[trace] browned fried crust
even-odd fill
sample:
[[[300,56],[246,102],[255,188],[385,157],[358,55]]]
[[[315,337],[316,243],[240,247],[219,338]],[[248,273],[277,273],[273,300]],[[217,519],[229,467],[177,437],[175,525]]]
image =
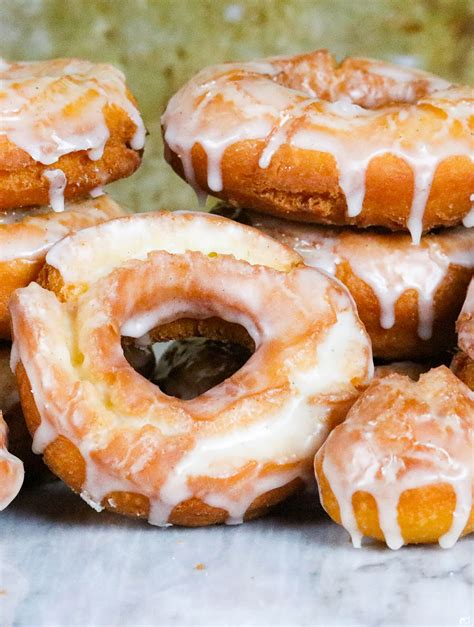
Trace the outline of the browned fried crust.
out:
[[[404,540],[407,544],[428,543],[437,542],[440,537],[449,531],[456,502],[456,495],[452,487],[447,484],[437,484],[403,491],[398,504],[398,521]],[[384,541],[384,537],[379,522],[377,503],[372,495],[363,491],[358,491],[353,495],[352,502],[355,516],[359,529],[363,535]],[[321,495],[325,510],[336,523],[341,524],[340,512],[338,503],[323,471],[323,456],[319,456],[316,462],[316,471]],[[474,531],[474,508],[472,508],[470,518],[464,530],[462,535],[466,535]]]
[[[60,478],[74,491],[80,493],[85,482],[86,474],[86,465],[78,448],[66,438],[59,435],[52,443],[48,445],[44,453],[44,460],[53,473]],[[181,502],[172,510],[169,520],[172,524],[192,527],[223,523],[227,518],[227,512],[222,509],[212,507],[195,498]],[[147,518],[149,511],[149,503],[148,498],[140,494],[125,492],[113,492],[104,497],[102,504],[106,509],[129,516]],[[303,486],[302,480],[297,478],[285,485],[270,491],[256,498],[249,507],[245,515],[245,520],[249,520],[263,515],[268,512],[269,508],[284,500]],[[41,421],[33,396],[26,372],[21,362],[17,367],[16,374],[19,385],[21,401],[27,425],[33,436]]]
[[[401,158],[388,154],[375,157],[369,164],[366,175],[366,193],[362,213],[350,219],[346,214],[347,207],[345,197],[338,183],[339,175],[336,163],[332,155],[283,145],[274,155],[268,168],[262,170],[258,163],[265,141],[240,141],[227,148],[222,159],[223,191],[218,193],[207,188],[207,156],[200,144],[193,146],[192,155],[197,185],[211,194],[239,207],[250,207],[257,211],[298,221],[340,225],[355,225],[360,227],[381,226],[394,230],[406,230],[411,208],[414,184],[412,169]],[[470,195],[474,187],[474,163],[467,157],[458,156],[449,158],[442,162],[436,172],[424,216],[423,225],[425,231],[441,226],[458,225],[470,209]],[[184,179],[181,158],[168,148],[166,157],[174,170]]]

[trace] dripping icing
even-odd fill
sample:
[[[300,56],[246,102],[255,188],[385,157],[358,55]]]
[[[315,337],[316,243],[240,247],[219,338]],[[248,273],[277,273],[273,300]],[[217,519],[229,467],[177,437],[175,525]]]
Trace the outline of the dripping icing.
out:
[[[104,111],[106,106],[116,106],[125,111],[137,128],[130,143],[133,150],[142,150],[145,139],[145,129],[139,112],[128,96],[123,74],[115,67],[103,64],[95,64],[79,59],[57,59],[52,61],[36,62],[0,63],[0,134],[29,154],[34,160],[46,165],[54,164],[61,156],[84,149],[92,161],[101,158],[109,134]],[[78,102],[82,102],[81,114],[71,115],[67,111]],[[83,99],[86,93],[88,100]]]
[[[64,194],[67,183],[66,177],[63,171],[59,169],[55,169],[51,170],[46,170],[42,175],[49,180],[49,203],[54,212],[60,213],[64,211]]]
[[[203,70],[171,99],[162,118],[167,145],[181,158],[186,179],[196,187],[191,150],[198,142],[206,152],[208,164],[208,188],[218,193],[222,190],[222,157],[229,146],[245,140],[265,140],[265,146],[259,160],[259,168],[269,167],[273,156],[280,146],[287,143],[299,148],[330,153],[334,156],[339,170],[339,184],[346,198],[348,217],[355,217],[361,213],[364,201],[366,171],[373,158],[390,153],[404,160],[412,169],[414,185],[411,208],[407,225],[414,243],[419,243],[423,228],[423,217],[437,166],[450,156],[463,155],[472,159],[472,145],[466,137],[451,138],[451,124],[447,123],[427,138],[410,143],[404,136],[404,128],[413,136],[415,127],[423,124],[423,112],[419,105],[438,108],[453,124],[459,123],[467,130],[472,109],[467,102],[470,96],[467,92],[450,86],[446,81],[416,70],[408,70],[370,60],[362,60],[369,72],[384,76],[389,81],[402,72],[404,82],[409,75],[414,82],[422,80],[426,83],[426,95],[417,99],[414,91],[397,92],[399,85],[392,82],[389,86],[401,102],[400,106],[389,105],[372,110],[378,99],[369,92],[364,103],[368,109],[350,100],[356,93],[345,93],[338,82],[328,88],[334,102],[307,96],[312,90],[306,87],[307,93],[286,87],[274,80],[285,59],[274,59],[267,62],[220,65]],[[235,114],[229,115],[222,103],[234,103]],[[223,116],[225,123],[219,124],[219,115]],[[237,79],[228,80],[233,73]]]
[[[395,323],[395,307],[399,298],[408,290],[415,290],[418,295],[418,336],[427,341],[432,335],[434,312],[434,299],[438,289],[443,282],[451,265],[474,269],[474,233],[463,228],[449,229],[440,234],[425,236],[419,246],[410,245],[409,239],[397,234],[395,243],[391,243],[392,235],[378,235],[368,232],[362,235],[354,230],[340,230],[296,223],[246,212],[252,225],[294,249],[302,256],[307,264],[335,275],[339,264],[345,261],[350,264],[352,271],[371,288],[378,300],[380,311],[380,326],[384,329],[391,329]]]
[[[272,410],[261,423],[236,425],[229,433],[214,431],[213,421],[201,421],[196,442],[173,466],[164,484],[145,493],[150,500],[150,523],[165,525],[174,506],[189,495],[190,481],[205,475],[218,479],[232,476],[249,457],[255,464],[255,474],[242,495],[211,490],[201,498],[204,502],[229,512],[229,524],[241,521],[249,504],[264,490],[278,487],[306,473],[305,467],[327,435],[328,408],[311,400],[319,395],[335,397],[354,393],[352,381],[370,378],[370,350],[366,335],[356,321],[351,303],[344,290],[336,299],[337,321],[318,346],[316,357],[303,372],[293,371],[291,375],[292,396],[272,401]],[[35,434],[35,450],[44,450],[60,428],[78,446],[88,468],[83,496],[100,506],[111,491],[138,491],[131,475],[114,475],[95,462],[99,439],[105,446],[106,433],[77,435],[84,425],[89,402],[100,402],[101,389],[81,380],[81,366],[73,366],[69,351],[73,321],[54,295],[34,285],[17,293],[12,309],[27,316],[35,333],[34,346],[15,332],[15,352],[28,372],[42,421]],[[184,252],[198,246],[200,250],[220,250],[219,275],[228,264],[239,263],[225,253],[246,250],[250,260],[290,269],[298,259],[295,254],[266,238],[231,222],[197,214],[134,217],[105,224],[103,230],[89,229],[65,240],[51,251],[47,261],[60,268],[61,275],[83,283],[85,271],[89,280],[108,279],[111,270],[134,258],[148,259],[148,245],[153,250],[166,243],[188,263],[187,280],[194,271],[197,277],[207,276],[199,267],[211,263],[206,255]],[[288,325],[293,328],[298,318],[273,313],[267,299],[261,297],[262,282],[255,289],[253,279],[244,287],[242,276],[235,284],[222,280],[222,290],[238,290],[245,302],[242,310],[264,308],[269,314],[259,316],[259,328],[250,324],[249,316],[227,308],[214,310],[214,314],[247,327],[259,347],[263,338],[288,335]],[[197,417],[224,410],[233,387],[228,381],[200,398],[180,404],[184,413],[172,424],[159,423],[162,430],[170,436],[182,433],[182,420],[191,409]],[[145,316],[128,317],[126,321],[137,335],[144,335],[158,323],[160,316],[173,320],[179,314],[208,317],[212,311],[183,309],[183,303],[173,299],[165,309],[162,303],[159,315],[154,311]],[[307,269],[294,269],[301,278],[295,283],[308,299],[317,297],[306,281],[330,282],[328,278]],[[69,383],[67,417],[55,397],[59,387],[56,374]],[[283,290],[280,297],[290,299],[301,315],[313,321],[314,307],[303,307],[300,300]],[[268,461],[276,459],[281,464],[292,462],[271,478],[261,473]],[[101,314],[85,320],[81,327],[84,338],[105,320]],[[158,404],[152,421],[149,415],[134,416],[135,425],[152,425],[160,416]],[[147,452],[133,463],[133,472],[138,473],[155,449],[147,446]],[[123,424],[124,416],[111,416],[110,409],[104,407],[104,418],[116,425]],[[257,379],[266,376],[264,368],[259,367],[258,349],[252,358]],[[99,275],[89,275],[103,252],[111,265],[101,264]],[[260,274],[262,270],[246,264],[247,271]],[[78,254],[88,260],[88,264],[80,264]],[[127,246],[123,246],[123,232],[127,233]],[[67,421],[72,421],[75,429],[69,430]],[[342,374],[337,363],[345,363]],[[220,237],[216,239],[214,227],[219,230]],[[18,318],[13,311],[14,327]],[[258,235],[258,245],[252,245]]]
[[[318,457],[322,457],[323,472],[339,505],[342,526],[350,533],[354,547],[360,547],[362,538],[353,509],[353,496],[358,492],[370,493],[376,501],[380,526],[387,544],[392,549],[399,549],[404,543],[398,520],[398,506],[401,495],[408,490],[443,484],[450,484],[457,498],[450,528],[438,539],[441,548],[450,548],[457,542],[471,515],[473,484],[472,441],[472,413],[456,414],[454,399],[448,398],[449,410],[444,397],[447,393],[465,399],[465,407],[474,402],[474,395],[443,366],[424,375],[418,383],[410,382],[407,377],[392,375],[378,384],[374,384],[365,392],[344,423],[330,435]],[[374,416],[369,420],[372,395],[383,394],[392,399],[389,422],[386,415]],[[426,412],[420,411],[404,415],[404,398],[416,398],[427,405]],[[435,394],[429,381],[438,378],[439,382]],[[381,433],[386,421],[388,430],[385,439]],[[396,438],[397,429],[404,436]],[[392,445],[401,449],[390,450]]]

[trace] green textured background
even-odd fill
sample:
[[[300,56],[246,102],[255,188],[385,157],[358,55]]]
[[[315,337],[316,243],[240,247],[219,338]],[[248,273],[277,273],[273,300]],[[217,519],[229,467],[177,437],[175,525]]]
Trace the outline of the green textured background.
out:
[[[218,62],[297,52],[323,47],[330,48],[339,58],[348,55],[367,55],[415,65],[456,81],[473,84],[474,80],[474,4],[467,0],[147,0],[0,0],[0,55],[8,59],[40,59],[58,56],[77,56],[118,64],[126,73],[131,87],[138,99],[150,134],[142,167],[134,176],[109,187],[115,197],[131,207],[139,210],[189,208],[197,206],[194,195],[163,161],[160,131],[160,117],[168,99],[188,78],[205,65]]]

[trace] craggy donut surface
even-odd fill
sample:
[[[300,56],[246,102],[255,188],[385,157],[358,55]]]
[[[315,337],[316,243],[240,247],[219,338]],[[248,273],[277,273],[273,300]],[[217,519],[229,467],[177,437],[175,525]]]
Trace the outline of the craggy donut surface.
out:
[[[383,226],[394,230],[409,229],[416,243],[424,230],[457,224],[464,218],[471,226],[474,219],[470,197],[474,190],[474,172],[472,131],[474,98],[472,88],[455,86],[433,75],[375,60],[347,58],[340,66],[326,50],[311,53],[246,63],[223,64],[204,69],[171,99],[162,119],[168,161],[177,172],[197,187],[234,204],[297,220],[340,225]]]
[[[10,304],[15,341],[16,369],[25,418],[34,437],[34,450],[42,452],[49,467],[94,507],[147,518],[153,524],[205,525],[221,522],[238,522],[258,515],[300,487],[316,452],[334,423],[341,420],[372,374],[370,343],[346,290],[331,278],[305,265],[296,253],[255,230],[220,217],[201,214],[141,214],[115,220],[64,239],[49,252],[42,281],[52,292],[35,284],[16,292]],[[234,335],[244,327],[256,350],[248,362],[229,379],[193,400],[184,401],[167,396],[131,368],[124,356],[120,336],[141,337],[153,330],[161,339],[204,332],[218,336],[224,330],[219,321],[224,319]]]
[[[316,456],[315,466],[322,504],[330,516],[350,532],[355,546],[359,546],[363,535],[383,540],[393,549],[408,543],[426,543],[439,541],[440,545],[447,548],[453,545],[459,537],[474,530],[473,491],[473,442],[474,394],[443,365],[422,375],[417,383],[397,374],[373,381],[352,408],[343,424],[332,432]]]
[[[7,450],[8,436],[8,429],[0,410],[0,511],[6,508],[17,495],[23,483],[24,475],[23,465],[21,461]]]
[[[49,61],[8,63],[0,59],[0,210],[26,206],[51,204],[60,210],[64,197],[70,199],[79,197],[99,186],[132,174],[140,164],[140,153],[144,144],[144,126],[134,100],[126,87],[123,74],[112,66],[76,59],[58,59]]]
[[[103,195],[97,198],[71,202],[66,205],[65,211],[57,213],[46,207],[12,212],[0,212],[0,339],[8,339],[10,335],[8,304],[11,295],[15,289],[25,286],[36,278],[44,263],[45,255],[52,245],[67,235],[84,228],[124,215],[124,210],[107,196]]]
[[[461,308],[474,267],[474,228],[460,227],[425,235],[418,246],[413,246],[409,234],[380,232],[347,228],[336,228],[296,223],[247,211],[233,212],[237,219],[253,226],[296,250],[308,265],[319,268],[335,276],[347,286],[355,300],[359,314],[371,338],[375,357],[392,360],[406,359],[415,360],[451,349],[456,343],[455,322]],[[218,211],[226,211],[221,207]]]

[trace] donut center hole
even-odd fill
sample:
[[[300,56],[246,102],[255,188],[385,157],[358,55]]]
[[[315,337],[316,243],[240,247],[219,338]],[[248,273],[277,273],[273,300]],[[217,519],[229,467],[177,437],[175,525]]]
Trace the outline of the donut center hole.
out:
[[[231,324],[214,318],[210,324],[205,321],[192,321],[197,324],[182,324],[182,320],[171,324],[173,328],[178,323],[176,339],[170,338],[170,325],[154,330],[148,337],[137,339],[125,337],[121,339],[125,357],[133,369],[157,386],[166,395],[190,401],[223,382],[244,366],[254,352],[253,343],[245,329],[239,325]]]

